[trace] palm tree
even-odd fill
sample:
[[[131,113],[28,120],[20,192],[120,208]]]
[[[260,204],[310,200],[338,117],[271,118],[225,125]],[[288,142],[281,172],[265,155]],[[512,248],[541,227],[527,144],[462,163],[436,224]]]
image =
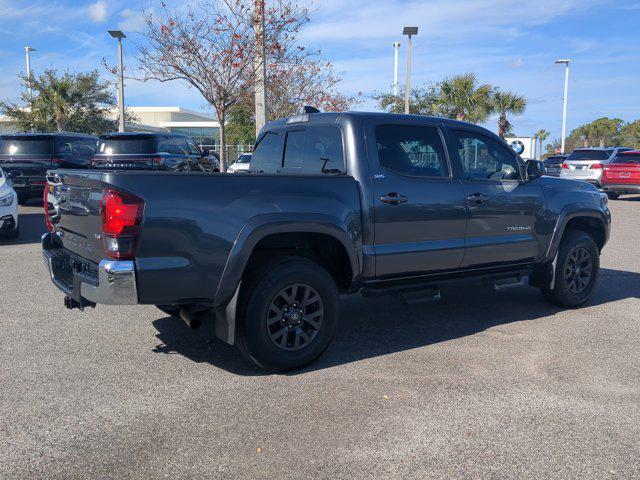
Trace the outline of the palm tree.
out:
[[[509,91],[503,92],[496,90],[493,95],[492,101],[493,111],[499,114],[498,123],[498,135],[503,138],[507,132],[511,130],[511,125],[507,118],[507,115],[519,115],[523,113],[526,107],[527,102],[526,99],[522,96]]]
[[[550,133],[544,129],[541,129],[535,133],[535,137],[539,143],[540,147],[539,149],[540,155],[541,157],[543,146],[543,142],[549,137]]]
[[[446,79],[440,83],[434,102],[434,109],[436,114],[462,121],[477,123],[485,121],[491,112],[492,107],[491,98],[492,86],[488,84],[479,84],[476,75],[472,73],[467,73],[453,76]]]

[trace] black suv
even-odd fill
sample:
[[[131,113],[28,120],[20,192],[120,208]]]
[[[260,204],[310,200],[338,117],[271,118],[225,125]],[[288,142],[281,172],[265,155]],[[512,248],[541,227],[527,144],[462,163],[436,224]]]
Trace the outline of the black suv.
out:
[[[119,132],[102,135],[98,140],[96,153],[91,162],[92,168],[109,169],[123,169],[173,171],[202,171],[206,172],[219,171],[219,164],[215,156],[211,155],[208,150],[203,150],[188,136],[166,133]]]
[[[20,204],[33,197],[42,197],[45,183],[46,170],[57,168],[87,168],[95,151],[97,137],[78,133],[18,133],[0,136],[0,166],[11,176]]]
[[[549,156],[543,161],[545,168],[545,174],[551,176],[559,177],[562,166],[568,155],[564,154],[555,154]]]

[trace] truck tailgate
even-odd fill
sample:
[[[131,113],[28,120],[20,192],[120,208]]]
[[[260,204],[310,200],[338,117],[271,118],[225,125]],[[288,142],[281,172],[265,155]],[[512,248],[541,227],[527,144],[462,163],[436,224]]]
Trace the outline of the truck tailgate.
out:
[[[62,247],[79,256],[97,263],[105,257],[101,231],[100,205],[104,186],[101,172],[90,172],[86,171],[65,171],[62,176],[54,172],[47,176],[48,185],[47,200],[48,206],[47,213]]]

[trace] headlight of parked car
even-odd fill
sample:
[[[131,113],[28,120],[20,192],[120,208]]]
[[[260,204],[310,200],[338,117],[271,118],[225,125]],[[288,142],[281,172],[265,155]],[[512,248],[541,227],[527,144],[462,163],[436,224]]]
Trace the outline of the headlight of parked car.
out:
[[[0,198],[0,206],[11,206],[14,200],[14,195],[15,194],[11,193]]]

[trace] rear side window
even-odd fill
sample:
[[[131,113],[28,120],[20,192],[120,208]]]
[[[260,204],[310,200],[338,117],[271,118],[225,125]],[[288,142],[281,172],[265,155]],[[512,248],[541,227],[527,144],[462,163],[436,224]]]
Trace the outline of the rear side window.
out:
[[[614,158],[613,163],[619,164],[628,163],[640,163],[640,153],[635,153],[633,154],[625,154],[619,155]]]
[[[275,173],[281,169],[284,143],[284,134],[280,132],[267,132],[260,140],[256,146],[251,161],[251,170],[264,173]]]
[[[174,137],[169,136],[165,137],[161,137],[158,143],[158,152],[162,152],[172,154],[188,154],[189,150],[187,143],[185,138],[179,137]]]
[[[449,177],[449,172],[445,156],[443,143],[437,127],[429,127],[398,125],[380,125],[375,128],[378,157],[381,165],[385,168],[400,174],[423,177]]]
[[[575,160],[604,160],[608,159],[612,152],[603,150],[574,150],[567,158],[568,161]]]
[[[155,153],[155,142],[153,137],[109,137],[109,138],[98,140],[97,152],[100,154],[110,155],[125,154],[150,154]]]
[[[51,155],[53,152],[53,139],[50,137],[5,137],[0,140],[0,155]]]
[[[63,137],[55,139],[55,154],[86,154],[95,153],[96,147],[96,140],[94,139],[82,137]]]

